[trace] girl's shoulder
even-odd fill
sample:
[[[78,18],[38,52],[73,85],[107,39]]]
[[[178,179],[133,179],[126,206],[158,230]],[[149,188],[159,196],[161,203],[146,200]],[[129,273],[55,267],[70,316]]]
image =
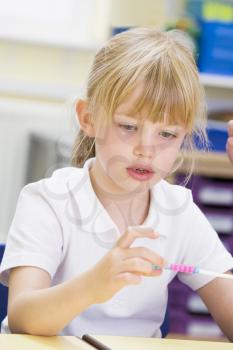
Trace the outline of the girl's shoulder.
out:
[[[86,172],[86,169],[84,168],[70,167],[65,167],[54,170],[53,173],[48,177],[44,178],[39,181],[44,182],[45,182],[49,184],[57,184],[62,185],[62,183],[66,184],[71,181],[73,182],[75,181],[77,182],[82,179],[82,178]]]
[[[166,180],[161,180],[160,183],[160,185],[167,194],[182,196],[185,195],[190,192],[190,189],[180,184],[177,184],[171,183]]]
[[[184,209],[189,207],[193,203],[193,199],[191,190],[181,185],[173,184],[165,180],[161,180],[158,184],[154,186],[153,191],[153,196],[158,205],[168,209],[175,209],[182,208]]]
[[[48,177],[44,178],[32,183],[27,184],[21,191],[21,195],[28,194],[32,195],[37,196],[39,195],[45,199],[51,199],[49,200],[58,199],[67,199],[78,187],[81,188],[88,179],[88,175],[86,169],[82,168],[70,167],[65,167],[54,170],[52,174]]]

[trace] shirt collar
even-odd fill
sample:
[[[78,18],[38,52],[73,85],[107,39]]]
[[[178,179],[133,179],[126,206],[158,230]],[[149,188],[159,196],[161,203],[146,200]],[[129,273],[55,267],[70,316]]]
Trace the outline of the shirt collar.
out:
[[[74,189],[76,182],[77,186],[75,191],[70,191],[70,208],[74,215],[70,215],[70,219],[85,232],[91,234],[98,244],[105,248],[111,248],[119,238],[121,234],[105,208],[99,200],[94,191],[91,183],[89,171],[96,158],[90,158],[84,163],[83,171],[79,173],[79,180],[77,183],[77,175],[72,179],[75,183],[70,183],[71,188]],[[162,194],[160,182],[151,188],[150,205],[148,215],[143,224],[143,226],[155,229],[159,226],[160,217],[158,211],[158,205],[162,201],[158,198],[164,195]],[[167,231],[163,232],[159,232],[160,236],[167,237]]]

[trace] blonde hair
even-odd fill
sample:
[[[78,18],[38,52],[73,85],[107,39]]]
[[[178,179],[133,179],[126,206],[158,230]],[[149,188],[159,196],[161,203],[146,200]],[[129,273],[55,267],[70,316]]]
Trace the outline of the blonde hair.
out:
[[[94,119],[97,107],[101,106],[104,110],[105,121],[110,122],[117,107],[141,82],[144,86],[143,93],[138,100],[134,110],[139,111],[146,106],[148,113],[148,118],[154,122],[165,122],[171,124],[181,124],[186,128],[187,132],[182,148],[191,150],[195,149],[193,137],[198,137],[203,144],[207,145],[207,138],[205,130],[206,124],[206,108],[204,91],[200,83],[198,72],[193,55],[191,42],[184,32],[173,30],[167,32],[158,30],[154,28],[138,27],[121,33],[111,38],[103,48],[96,54],[87,84],[86,98],[90,113]],[[72,152],[72,165],[76,167],[82,167],[86,159],[95,156],[95,140],[87,136],[80,130],[75,141]]]

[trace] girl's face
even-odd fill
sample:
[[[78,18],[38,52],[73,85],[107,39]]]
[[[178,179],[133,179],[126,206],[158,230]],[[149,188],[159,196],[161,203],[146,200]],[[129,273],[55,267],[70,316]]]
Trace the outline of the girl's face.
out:
[[[166,125],[162,123],[154,123],[148,120],[146,110],[137,113],[133,112],[133,108],[137,99],[141,93],[141,89],[137,88],[133,92],[123,103],[119,105],[114,114],[111,123],[107,125],[100,125],[96,129],[96,162],[93,167],[92,172],[96,179],[101,179],[101,185],[105,191],[107,190],[109,194],[124,193],[132,193],[141,192],[150,188],[156,183],[167,176],[172,169],[174,163],[177,157],[186,133],[184,128],[178,125]]]

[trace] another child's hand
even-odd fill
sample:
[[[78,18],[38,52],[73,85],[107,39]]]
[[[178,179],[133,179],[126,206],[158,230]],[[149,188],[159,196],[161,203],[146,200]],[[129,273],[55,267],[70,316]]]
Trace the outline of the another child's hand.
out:
[[[156,239],[159,235],[149,229],[140,232],[132,229],[127,231],[117,242],[115,246],[110,250],[108,254],[103,258],[89,271],[93,287],[94,299],[94,303],[103,303],[115,295],[119,290],[128,285],[132,285],[139,284],[142,280],[141,276],[157,276],[161,274],[162,270],[158,270],[154,271],[152,268],[152,264],[163,267],[164,265],[164,259],[149,249],[144,247],[134,247],[130,248],[131,244],[138,238],[145,237]]]
[[[226,146],[226,151],[227,149],[228,156],[232,163],[233,163],[233,120],[231,120],[228,124],[228,138]]]

